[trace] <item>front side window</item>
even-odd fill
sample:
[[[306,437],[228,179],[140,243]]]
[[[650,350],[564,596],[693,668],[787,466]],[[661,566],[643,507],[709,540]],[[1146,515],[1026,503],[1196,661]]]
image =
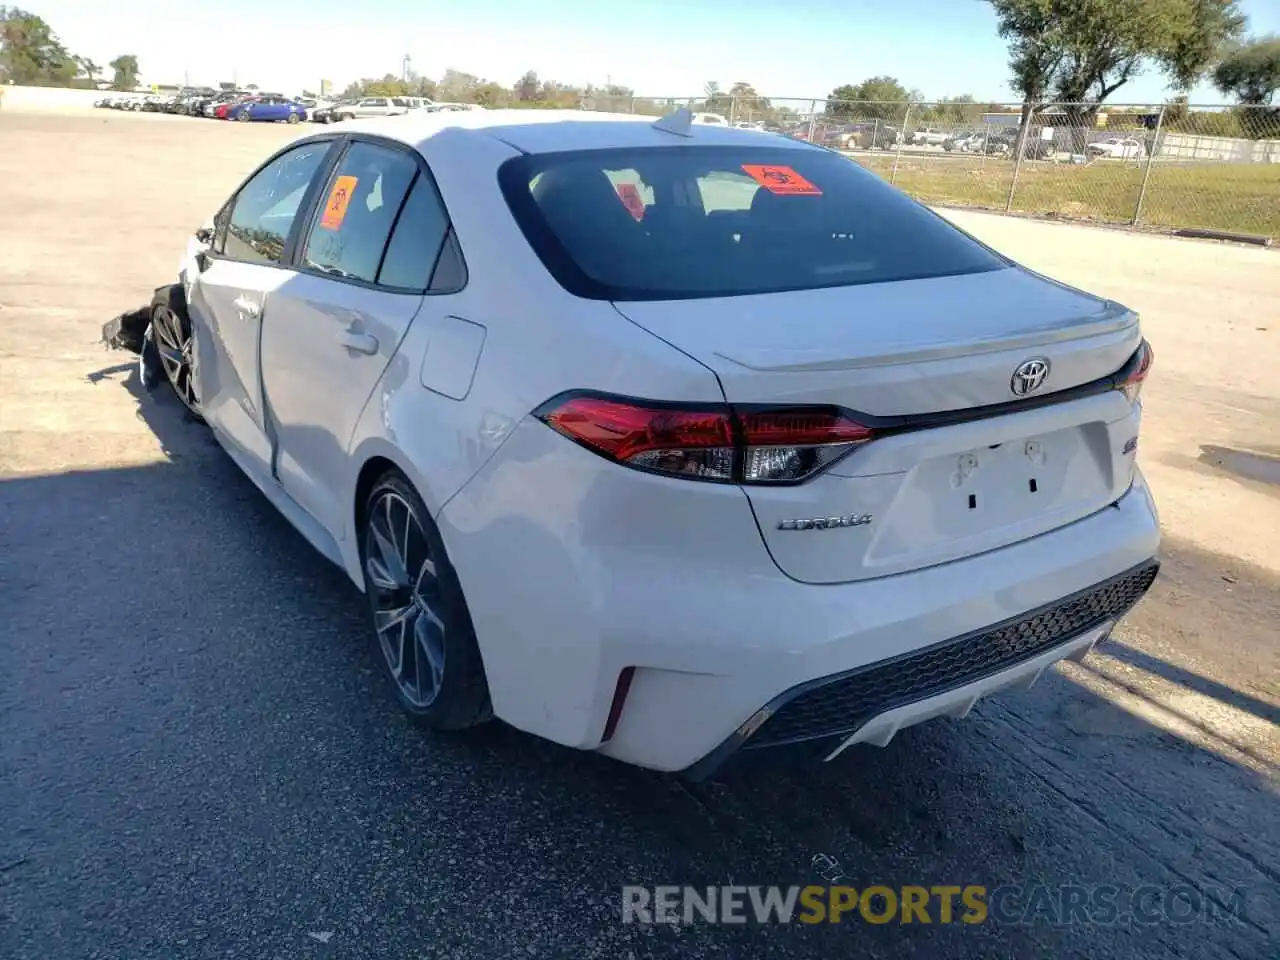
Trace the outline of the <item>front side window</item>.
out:
[[[330,142],[317,142],[303,145],[292,149],[265,166],[244,185],[233,201],[221,253],[230,258],[254,262],[281,263],[286,242],[303,199],[331,146]]]
[[[550,272],[570,293],[594,299],[651,300],[733,296],[926,278],[1002,269],[1005,260],[840,154],[825,151],[766,145],[637,148],[526,155],[506,162],[498,173],[502,191],[521,230]]]
[[[350,146],[321,196],[315,219],[303,250],[302,266],[344,278],[375,282],[385,249],[401,207],[418,173],[417,163],[408,155],[400,151],[363,142],[355,142]]]

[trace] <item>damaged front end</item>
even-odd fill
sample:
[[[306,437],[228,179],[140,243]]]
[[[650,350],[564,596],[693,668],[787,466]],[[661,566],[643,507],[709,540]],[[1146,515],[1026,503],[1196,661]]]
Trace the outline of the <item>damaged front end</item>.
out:
[[[137,355],[139,359],[138,373],[143,387],[149,392],[165,381],[165,371],[153,333],[152,322],[152,308],[141,307],[135,310],[123,313],[113,318],[102,326],[102,344],[111,349],[124,350]]]

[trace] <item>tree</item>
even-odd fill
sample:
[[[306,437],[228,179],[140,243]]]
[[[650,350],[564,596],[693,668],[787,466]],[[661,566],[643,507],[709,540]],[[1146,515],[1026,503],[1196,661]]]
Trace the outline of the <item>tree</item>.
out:
[[[78,71],[76,61],[42,18],[17,7],[0,6],[0,80],[16,84],[68,84]]]
[[[1203,75],[1225,43],[1238,36],[1245,23],[1236,0],[988,0],[996,14],[1000,36],[1008,40],[1014,85],[1023,98],[1019,151],[1038,104],[1050,96],[1065,103],[1069,123],[1081,137],[1103,101],[1150,66],[1158,68],[1177,89],[1188,89]]]
[[[902,119],[907,101],[920,100],[922,96],[918,91],[906,89],[895,77],[877,76],[868,79],[857,85],[843,85],[831,91],[830,100],[851,102],[828,102],[825,113],[830,117],[844,119]]]
[[[479,77],[450,68],[445,71],[437,89],[440,99],[446,102],[467,102],[473,99],[475,91],[481,84]]]
[[[391,73],[387,73],[379,80],[362,80],[360,96],[386,97],[408,96],[409,86],[405,80]]]
[[[140,70],[136,55],[129,54],[119,56],[108,65],[114,72],[112,88],[119,91],[132,91],[137,87]]]
[[[540,85],[537,72],[530,70],[522,75],[515,87],[516,98],[521,101],[534,101],[539,99]]]
[[[1219,90],[1236,98],[1239,103],[1250,105],[1270,105],[1276,92],[1280,89],[1280,34],[1252,39],[1230,50],[1212,71],[1212,81]]]
[[[474,103],[490,108],[505,106],[511,95],[511,91],[496,82],[490,81],[481,81],[475,87],[471,94]]]
[[[91,58],[78,56],[74,58],[77,70],[77,79],[83,78],[91,88],[95,85],[102,68],[95,63]]]
[[[1066,103],[1099,103],[1153,64],[1179,89],[1189,89],[1205,72],[1225,43],[1238,36],[1245,22],[1235,0],[988,0],[997,14],[1000,35],[1010,41],[1011,65],[1016,85],[1025,98],[1042,99],[1047,93]]]
[[[960,125],[977,125],[981,123],[983,115],[989,111],[987,105],[978,104],[972,95],[965,94],[954,97],[944,97],[922,110],[919,115],[920,122]],[[911,116],[916,117],[914,110]]]
[[[769,100],[758,93],[752,84],[740,81],[732,84],[728,94],[730,101],[730,110],[735,119],[756,120],[772,114],[772,106]]]
[[[732,100],[728,94],[723,91],[718,82],[709,80],[704,86],[704,95],[705,99],[700,109],[707,112],[722,114],[727,114],[731,112]]]
[[[825,111],[826,116],[836,119],[843,119],[853,116],[858,106],[855,102],[859,99],[859,89],[857,85],[845,84],[835,88],[829,93]]]

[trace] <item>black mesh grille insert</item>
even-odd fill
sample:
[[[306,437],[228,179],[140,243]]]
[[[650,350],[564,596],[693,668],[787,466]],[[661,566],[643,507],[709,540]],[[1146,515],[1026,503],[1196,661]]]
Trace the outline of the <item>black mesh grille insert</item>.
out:
[[[784,703],[744,746],[761,747],[851,732],[880,713],[965,685],[1040,654],[1127,612],[1148,590],[1156,576],[1159,565],[1153,562],[1082,592],[999,625],[903,657],[871,665],[813,686]]]

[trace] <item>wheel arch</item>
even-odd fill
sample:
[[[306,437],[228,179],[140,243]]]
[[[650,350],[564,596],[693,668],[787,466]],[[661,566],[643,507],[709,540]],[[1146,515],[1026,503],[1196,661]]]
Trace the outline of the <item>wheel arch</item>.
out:
[[[352,462],[360,464],[353,474],[347,520],[347,535],[342,538],[344,565],[350,577],[360,590],[364,588],[360,554],[360,538],[363,527],[363,511],[366,500],[376,481],[389,470],[395,469],[408,480],[428,508],[429,518],[433,523],[441,506],[426,479],[410,465],[410,460],[392,445],[381,439],[376,437],[368,439],[352,452]]]

